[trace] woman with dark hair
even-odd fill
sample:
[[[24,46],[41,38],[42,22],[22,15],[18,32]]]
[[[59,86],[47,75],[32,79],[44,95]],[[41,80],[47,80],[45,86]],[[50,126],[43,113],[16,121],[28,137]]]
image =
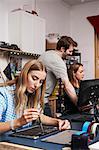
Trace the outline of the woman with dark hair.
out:
[[[77,96],[78,96],[80,84],[80,81],[83,80],[84,76],[84,72],[83,65],[82,64],[77,62],[78,63],[71,64],[67,72],[68,72],[68,76],[70,81],[75,89]],[[74,113],[78,112],[78,110],[77,106],[74,105],[74,102],[73,104],[69,96],[65,93],[64,94],[64,99],[65,111],[70,113]]]
[[[83,69],[83,65],[81,63],[74,63],[74,64],[70,65],[70,68],[68,69],[68,77],[69,77],[69,79],[73,86],[74,86],[75,90],[77,90],[76,93],[78,95],[77,91],[79,90],[80,82],[81,80],[83,80],[84,77],[84,69]],[[77,90],[78,89],[78,90]]]
[[[21,71],[21,72],[17,78],[13,80],[11,80],[5,83],[0,84],[0,133],[6,132],[10,130],[14,130],[21,127],[26,127],[31,126],[33,121],[38,120],[39,120],[40,117],[41,122],[45,124],[50,125],[58,126],[60,131],[61,130],[62,130],[70,128],[70,122],[69,124],[68,120],[63,120],[50,117],[44,115],[43,112],[43,102],[45,89],[46,75],[46,71],[44,66],[40,61],[36,60],[33,60],[26,63]]]

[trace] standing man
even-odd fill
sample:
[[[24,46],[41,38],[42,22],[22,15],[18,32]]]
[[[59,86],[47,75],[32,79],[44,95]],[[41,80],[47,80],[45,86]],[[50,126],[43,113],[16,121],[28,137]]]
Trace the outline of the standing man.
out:
[[[67,72],[67,68],[65,62],[62,60],[68,55],[72,55],[75,46],[76,47],[77,47],[77,43],[70,37],[66,36],[62,36],[57,43],[56,48],[56,50],[52,50],[44,52],[39,58],[43,63],[45,66],[47,70],[46,87],[45,97],[44,102],[45,104],[44,109],[44,113],[47,115],[51,116],[51,110],[49,104],[49,97],[52,93],[56,85],[58,79],[62,79],[61,80],[64,85],[65,92],[66,92],[71,99],[71,100],[76,106],[77,102],[77,98],[74,87],[73,87],[68,78]]]

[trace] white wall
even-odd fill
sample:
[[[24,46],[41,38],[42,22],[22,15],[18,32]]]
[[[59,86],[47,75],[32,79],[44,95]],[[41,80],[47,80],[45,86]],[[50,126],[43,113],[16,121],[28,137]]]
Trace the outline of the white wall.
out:
[[[94,2],[92,3],[92,2],[90,3],[79,5],[72,7],[71,16],[71,33],[72,37],[73,37],[78,41],[79,47],[78,45],[80,52],[81,50],[81,55],[83,65],[84,63],[85,73],[85,78],[94,78],[95,74],[94,76],[94,68],[95,70],[94,65],[94,29],[93,27],[89,22],[86,17],[90,16],[99,15],[99,2]]]
[[[16,0],[18,1],[12,0],[4,0],[6,1],[5,6],[6,4],[6,8],[8,11],[9,12],[14,9],[20,8],[24,8],[30,10],[36,10],[37,14],[38,12],[39,17],[44,18],[46,21],[46,34],[51,33],[60,33],[60,35],[63,35],[64,33],[68,35],[70,34],[70,6],[66,4],[63,0],[36,0],[36,2],[35,4],[35,0]]]
[[[7,35],[8,29],[7,31],[8,28],[8,24],[7,23],[8,19],[7,21],[7,15],[8,13],[4,4],[0,2],[0,41],[7,41],[8,39],[7,40]],[[0,52],[0,70],[2,73],[3,74],[2,70],[6,67],[4,66],[7,66],[8,62],[8,59],[4,59],[4,57]],[[3,78],[0,78],[0,81],[3,81],[1,79]]]
[[[4,4],[0,2],[0,41],[8,40],[7,39],[7,26],[8,26],[7,22],[7,18],[8,10],[7,12],[6,8]]]
[[[65,1],[64,3],[63,0],[37,0],[37,6],[36,4],[37,8],[36,9],[39,15],[40,16],[46,19],[46,34],[51,33],[59,33],[61,35],[65,35],[63,34],[69,35],[70,33],[70,6],[66,5]]]

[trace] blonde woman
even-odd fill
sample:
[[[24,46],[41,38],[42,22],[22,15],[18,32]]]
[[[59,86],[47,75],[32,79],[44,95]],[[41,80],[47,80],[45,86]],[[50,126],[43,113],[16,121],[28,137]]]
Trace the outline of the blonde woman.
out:
[[[46,73],[45,68],[41,62],[37,60],[33,60],[28,62],[24,65],[24,66],[19,76],[14,80],[1,84],[0,85],[0,133],[3,133],[8,131],[17,129],[21,127],[27,127],[32,125],[32,122],[36,120],[40,117],[41,120],[43,124],[58,126],[60,131],[61,130],[62,130],[70,128],[70,122],[69,124],[68,120],[62,120],[54,118],[49,117],[44,115],[42,110],[43,104],[43,98],[45,89]]]

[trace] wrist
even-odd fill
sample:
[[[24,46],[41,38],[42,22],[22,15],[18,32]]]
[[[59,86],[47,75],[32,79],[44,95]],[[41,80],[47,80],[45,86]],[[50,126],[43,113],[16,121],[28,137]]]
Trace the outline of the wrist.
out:
[[[15,130],[14,124],[14,120],[11,120],[10,122],[10,126],[11,130]]]
[[[22,117],[20,118],[18,118],[17,121],[17,126],[20,127],[26,124],[27,123],[25,119]]]
[[[57,119],[57,126],[59,126],[60,119]]]
[[[10,123],[10,129],[12,130],[16,130],[16,128],[18,128],[22,126],[23,125],[25,124],[22,124],[20,117],[19,119],[11,120]]]

